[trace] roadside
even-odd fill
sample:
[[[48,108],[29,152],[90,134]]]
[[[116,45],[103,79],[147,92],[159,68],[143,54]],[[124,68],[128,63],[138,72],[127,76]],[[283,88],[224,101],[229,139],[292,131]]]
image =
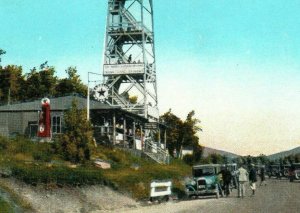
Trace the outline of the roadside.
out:
[[[29,203],[27,202],[11,188],[7,186],[7,184],[2,181],[2,178],[0,178],[0,212],[8,212],[21,213],[32,212],[32,209]]]
[[[29,212],[44,213],[59,213],[80,212],[84,213],[97,211],[98,212],[109,212],[116,211],[120,212],[129,209],[136,208],[139,204],[128,196],[119,193],[107,187],[98,185],[79,187],[69,187],[45,189],[45,186],[38,186],[34,187],[11,178],[0,178],[0,182],[15,193],[19,195],[25,202],[28,202],[33,209]]]
[[[248,186],[247,189],[246,198],[237,198],[237,190],[233,190],[230,196],[226,198],[215,199],[214,197],[202,197],[197,199],[177,202],[171,202],[130,210],[125,211],[123,212],[137,213],[141,212],[146,213],[158,213],[162,212],[175,213],[195,213],[202,212],[225,213],[231,212],[232,213],[263,213],[267,212],[278,213],[294,213],[299,212],[300,206],[299,198],[300,190],[300,182],[291,183],[287,180],[278,180],[270,179],[267,186],[258,186],[255,196],[251,196],[251,191]]]
[[[145,204],[137,202],[128,196],[119,193],[107,187],[97,185],[91,186],[54,188],[46,190],[44,186],[39,186],[33,187],[13,179],[0,178],[0,183],[5,185],[17,194],[21,196],[24,201],[30,204],[36,213],[66,213],[73,212],[90,213],[113,212],[136,213],[149,213],[172,212],[176,213],[195,212],[215,212],[219,213],[232,212],[260,213],[258,212],[288,213],[299,212],[300,206],[299,198],[300,190],[300,182],[291,183],[287,180],[268,180],[268,186],[258,186],[255,196],[251,196],[251,192],[248,186],[245,198],[237,198],[237,191],[233,190],[229,197],[217,199],[213,196],[182,201],[172,200],[168,202],[159,204]]]

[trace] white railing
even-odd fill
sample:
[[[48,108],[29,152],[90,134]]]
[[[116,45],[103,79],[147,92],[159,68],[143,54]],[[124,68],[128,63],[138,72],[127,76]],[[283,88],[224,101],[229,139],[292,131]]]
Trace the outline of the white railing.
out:
[[[128,21],[131,23],[136,30],[142,30],[143,27],[145,33],[147,34],[151,34],[151,32],[146,26],[142,26],[141,22],[138,22],[134,17],[128,10],[124,9],[123,8],[122,13],[127,20]]]
[[[150,140],[146,140],[145,142],[144,149],[145,150],[143,150],[145,154],[157,162],[163,164],[169,164],[169,157],[168,152],[163,149],[160,147],[155,143]]]
[[[113,95],[114,99],[118,104],[119,105],[123,108],[126,108],[128,105],[128,101],[127,101],[121,96],[115,92],[113,92]]]

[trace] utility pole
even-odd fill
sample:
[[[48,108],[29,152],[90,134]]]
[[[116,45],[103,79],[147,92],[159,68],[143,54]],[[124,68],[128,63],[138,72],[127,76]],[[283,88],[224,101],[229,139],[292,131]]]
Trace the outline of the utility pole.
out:
[[[10,89],[10,85],[9,83],[8,94],[8,105],[10,105],[10,99],[11,93],[10,95],[11,91]]]
[[[87,98],[87,120],[90,120],[90,83],[93,82],[98,82],[101,80],[90,80],[90,74],[95,75],[103,76],[101,74],[92,72],[88,72],[88,83]]]

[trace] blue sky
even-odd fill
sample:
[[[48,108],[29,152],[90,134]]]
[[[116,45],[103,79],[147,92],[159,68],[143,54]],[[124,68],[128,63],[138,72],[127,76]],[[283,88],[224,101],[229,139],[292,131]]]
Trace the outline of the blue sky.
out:
[[[204,132],[199,135],[201,144],[242,154],[266,154],[292,148],[300,145],[300,15],[300,1],[266,0],[186,0],[154,0],[154,12],[159,105],[161,114],[170,108],[183,119],[190,110],[195,110],[198,117],[202,122]],[[65,77],[64,70],[69,66],[76,66],[83,81],[87,82],[87,71],[102,73],[102,59],[107,0],[0,0],[0,47],[8,52],[2,59],[2,65],[13,64],[23,65],[24,73],[48,60],[49,65],[56,66],[57,76]]]

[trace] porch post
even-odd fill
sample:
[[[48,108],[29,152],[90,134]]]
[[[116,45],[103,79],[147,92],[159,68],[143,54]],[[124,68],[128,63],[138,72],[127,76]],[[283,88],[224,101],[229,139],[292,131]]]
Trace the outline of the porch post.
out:
[[[123,123],[123,144],[125,148],[126,136],[126,119],[124,116]]]
[[[136,127],[135,120],[133,123],[133,131],[132,129],[133,133],[132,131],[133,143],[133,149],[136,149],[136,139],[135,135]]]
[[[116,116],[114,111],[113,116],[113,145],[117,144],[116,143]]]
[[[160,149],[161,147],[161,132],[159,126],[158,127],[158,145]],[[159,125],[159,124],[158,123],[158,125]]]
[[[144,149],[144,144],[143,133],[143,129],[141,124],[140,126],[140,133],[141,143],[141,147],[143,151]]]
[[[167,149],[166,145],[167,137],[167,130],[165,128],[164,135],[164,147],[166,151]]]

